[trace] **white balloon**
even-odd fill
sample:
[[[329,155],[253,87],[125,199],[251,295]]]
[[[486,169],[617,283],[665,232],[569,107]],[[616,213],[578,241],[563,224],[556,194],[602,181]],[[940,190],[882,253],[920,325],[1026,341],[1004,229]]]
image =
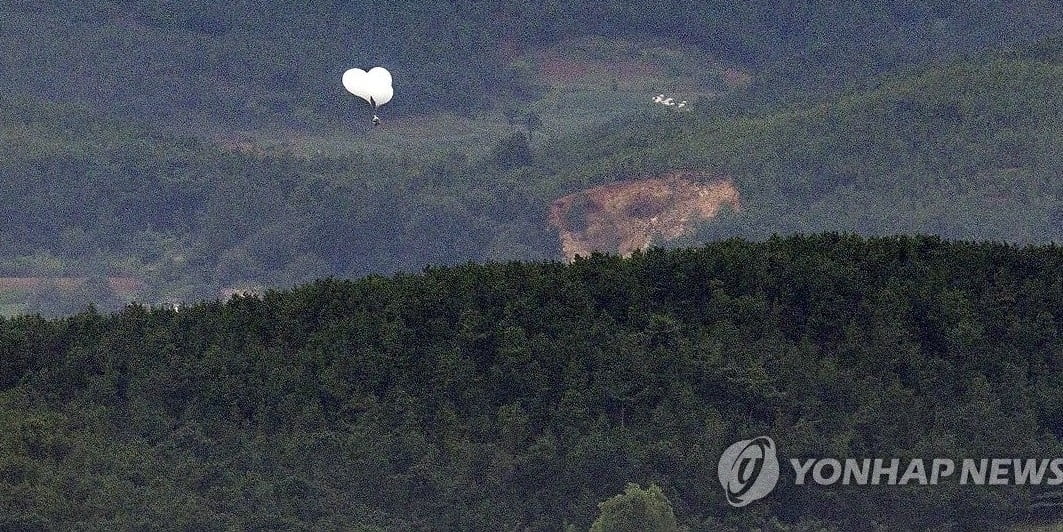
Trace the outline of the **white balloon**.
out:
[[[392,85],[392,76],[386,68],[376,67],[367,72],[357,68],[348,69],[342,76],[342,82],[347,91],[378,107],[387,103],[392,99],[394,93]]]
[[[371,77],[378,78],[382,82],[389,86],[393,85],[392,84],[392,76],[390,72],[386,69],[382,67],[374,67],[366,73]]]

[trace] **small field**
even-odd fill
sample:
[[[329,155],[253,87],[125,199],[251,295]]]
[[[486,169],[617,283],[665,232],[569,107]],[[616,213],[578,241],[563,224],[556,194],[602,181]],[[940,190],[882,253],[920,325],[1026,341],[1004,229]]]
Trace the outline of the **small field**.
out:
[[[53,313],[57,309],[79,310],[83,304],[87,305],[89,301],[102,301],[108,299],[116,299],[122,301],[132,301],[146,287],[141,279],[130,277],[115,277],[90,279],[86,277],[0,277],[0,316],[7,317],[23,314],[41,312],[48,314]]]

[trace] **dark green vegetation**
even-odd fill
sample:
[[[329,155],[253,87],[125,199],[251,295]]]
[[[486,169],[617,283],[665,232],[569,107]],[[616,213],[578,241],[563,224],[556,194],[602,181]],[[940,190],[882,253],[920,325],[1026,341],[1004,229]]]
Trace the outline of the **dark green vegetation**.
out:
[[[833,456],[1057,457],[1063,455],[1063,367],[1063,249],[947,242],[936,238],[864,238],[826,234],[749,243],[735,239],[690,250],[654,251],[627,260],[598,256],[566,266],[554,263],[501,263],[429,269],[424,274],[319,282],[286,292],[168,311],[131,307],[113,316],[85,313],[52,322],[28,317],[0,321],[0,528],[125,528],[164,523],[179,528],[349,528],[357,524],[395,529],[558,529],[567,523],[586,529],[599,515],[598,504],[623,491],[626,483],[659,484],[681,525],[707,530],[769,522],[817,522],[849,529],[869,526],[991,528],[1026,515],[1030,487],[797,488],[784,482],[766,499],[739,511],[727,507],[715,475],[720,451],[738,439],[769,433],[784,457]]]
[[[675,529],[710,530],[791,524],[848,528],[993,528],[1028,519],[1039,488],[801,488],[783,483],[770,497],[738,511],[726,505],[715,475],[720,451],[738,439],[771,434],[784,457],[1063,457],[1063,250],[1063,6],[1057,2],[711,2],[247,1],[8,0],[0,2],[0,314],[70,315],[92,301],[99,307],[62,319],[0,317],[0,529],[152,528],[215,529]],[[743,204],[671,246],[718,241],[706,247],[553,263],[559,244],[544,220],[551,200],[590,186],[676,170],[691,169],[734,180]],[[397,94],[380,129],[367,126],[368,108],[339,87],[343,69],[377,64],[393,69]],[[299,289],[211,303],[223,288],[298,285]],[[691,91],[692,113],[650,104],[650,91]],[[123,303],[130,297],[149,303],[203,300],[177,311]],[[778,238],[772,233],[864,233]],[[875,237],[897,233],[934,233],[941,237]]]
[[[646,489],[642,489],[636,484],[628,484],[625,488],[624,492],[599,504],[602,513],[591,525],[590,532],[678,532],[679,529],[670,503],[659,486],[652,484]]]

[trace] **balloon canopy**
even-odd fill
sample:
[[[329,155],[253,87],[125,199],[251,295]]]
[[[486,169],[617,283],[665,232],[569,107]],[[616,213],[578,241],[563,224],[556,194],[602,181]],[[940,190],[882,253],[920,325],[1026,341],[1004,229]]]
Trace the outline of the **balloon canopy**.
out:
[[[365,100],[376,107],[387,104],[393,97],[392,76],[387,69],[380,67],[374,67],[367,72],[357,68],[348,69],[342,76],[342,83],[347,91]]]

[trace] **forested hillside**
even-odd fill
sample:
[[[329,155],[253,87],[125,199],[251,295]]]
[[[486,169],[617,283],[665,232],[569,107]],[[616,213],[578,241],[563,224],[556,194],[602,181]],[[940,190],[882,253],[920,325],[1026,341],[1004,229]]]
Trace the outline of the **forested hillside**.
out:
[[[856,231],[867,234],[926,232],[955,238],[1024,241],[1063,241],[1063,75],[1063,42],[1057,36],[1026,48],[928,67],[919,72],[885,77],[869,90],[852,92],[835,99],[764,113],[729,112],[710,109],[698,116],[663,115],[653,125],[618,123],[565,144],[570,152],[563,155],[582,182],[605,182],[624,175],[645,175],[676,167],[696,167],[733,177],[749,208],[731,220],[705,226],[698,238],[739,235],[764,237],[776,232],[831,230]]]
[[[472,156],[458,148],[411,156],[370,154],[310,156],[279,150],[238,150],[105,117],[86,107],[7,98],[0,102],[0,182],[12,199],[0,205],[0,276],[130,276],[145,280],[137,299],[150,303],[215,297],[220,289],[233,286],[286,286],[330,275],[358,277],[369,273],[419,270],[424,265],[500,259],[539,259],[559,256],[559,240],[546,221],[550,201],[588,186],[689,168],[733,179],[744,208],[706,223],[673,246],[733,236],[762,238],[774,233],[830,229],[875,234],[923,232],[954,238],[1039,242],[1063,240],[1063,129],[1063,66],[1058,37],[1014,51],[1001,51],[884,78],[876,86],[816,103],[755,112],[711,107],[682,114],[654,108],[560,142],[519,130]],[[43,284],[38,289],[0,293],[0,311],[57,314],[75,311],[91,300],[111,309],[121,297],[106,290],[69,295]]]
[[[795,486],[787,458],[1063,458],[1063,4],[1052,0],[783,2],[424,1],[0,0],[0,530],[174,529],[193,530],[610,530],[633,509],[681,530],[992,529],[1063,520],[1063,493],[1057,485]],[[772,494],[741,509],[730,506],[717,475],[721,453],[736,441],[764,434],[777,442],[783,477]],[[393,73],[395,98],[378,110],[343,90],[342,72],[379,65]]]
[[[2,258],[0,276],[128,275],[146,278],[150,289],[140,298],[153,303],[168,298],[191,300],[215,295],[220,287],[244,284],[287,285],[329,275],[360,276],[369,273],[419,269],[425,264],[450,263],[468,259],[552,257],[541,204],[521,191],[530,184],[517,181],[513,170],[531,163],[531,151],[520,133],[504,140],[484,157],[472,160],[461,154],[439,154],[404,166],[391,159],[295,157],[284,152],[244,153],[223,150],[195,138],[174,137],[100,118],[86,108],[4,100],[0,105],[0,182],[11,199],[0,205]],[[70,312],[70,305],[57,302],[44,313]]]
[[[151,304],[190,302],[239,290],[288,286],[326,276],[354,277],[472,261],[558,258],[561,245],[547,218],[551,202],[589,187],[686,171],[732,181],[742,209],[721,214],[666,245],[696,244],[718,238],[838,230],[871,234],[934,233],[953,238],[1034,242],[1059,241],[1063,227],[1061,192],[1061,10],[1057,3],[858,2],[839,6],[741,2],[647,6],[635,3],[415,2],[130,2],[115,0],[68,2],[18,0],[0,3],[0,205],[0,315],[72,313],[93,301],[104,310],[133,299]],[[395,73],[397,97],[384,109],[385,126],[370,131],[368,108],[340,88],[339,74],[348,67],[387,64]],[[671,90],[692,103],[683,113],[651,103],[651,95]]]
[[[698,249],[637,253],[631,259],[597,256],[568,265],[556,263],[499,263],[430,269],[421,274],[318,282],[289,291],[187,307],[178,312],[132,306],[115,315],[87,313],[51,322],[32,317],[0,320],[0,528],[137,528],[165,523],[176,528],[405,529],[585,529],[598,514],[597,503],[623,491],[626,483],[659,484],[681,523],[699,531],[784,523],[842,527],[997,529],[1025,517],[1036,487],[797,487],[785,481],[767,498],[741,510],[728,508],[716,479],[716,461],[725,446],[752,435],[771,434],[784,456],[1060,457],[1063,415],[1059,361],[1063,355],[1063,251],[1057,246],[1023,247],[943,241],[932,237],[864,238],[829,234],[754,243],[734,239]]]
[[[757,97],[764,101],[826,93],[896,68],[991,47],[1036,39],[1060,30],[1063,10],[1057,2],[862,1],[828,5],[802,2],[679,2],[661,3],[580,1],[535,3],[523,0],[426,2],[329,0],[310,3],[264,0],[238,2],[89,0],[73,3],[50,0],[12,0],[1,4],[0,88],[6,93],[29,94],[57,100],[77,100],[162,124],[187,123],[204,129],[269,123],[315,128],[363,115],[353,101],[344,99],[336,81],[349,66],[385,63],[396,71],[399,93],[393,111],[410,115],[441,108],[465,110],[528,97],[538,82],[520,53],[585,36],[644,38],[696,47],[706,53],[757,70]]]

